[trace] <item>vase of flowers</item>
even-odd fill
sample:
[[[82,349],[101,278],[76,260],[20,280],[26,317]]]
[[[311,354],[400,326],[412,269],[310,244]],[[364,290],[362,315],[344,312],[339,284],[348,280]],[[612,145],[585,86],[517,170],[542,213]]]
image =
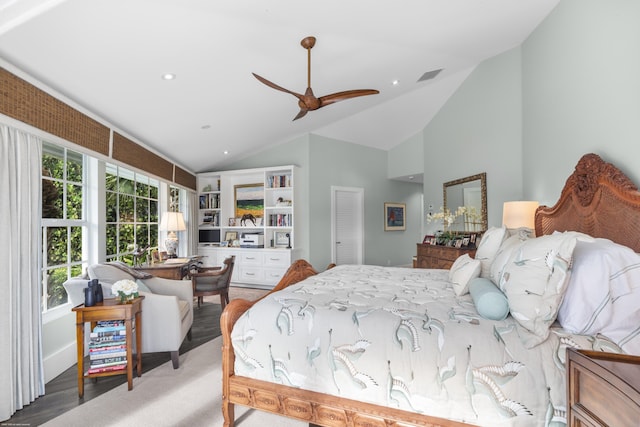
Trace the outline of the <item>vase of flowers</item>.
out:
[[[114,283],[112,287],[112,294],[117,296],[121,304],[131,303],[135,298],[139,296],[138,291],[138,286],[136,282],[132,280],[127,279],[125,280],[120,280]]]

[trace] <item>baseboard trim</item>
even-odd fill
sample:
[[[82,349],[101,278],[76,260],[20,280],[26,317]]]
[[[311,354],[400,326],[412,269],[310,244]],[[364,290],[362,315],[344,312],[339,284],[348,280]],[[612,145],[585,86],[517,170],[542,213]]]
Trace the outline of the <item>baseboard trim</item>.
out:
[[[77,349],[75,341],[43,359],[45,383],[47,383],[77,363]]]

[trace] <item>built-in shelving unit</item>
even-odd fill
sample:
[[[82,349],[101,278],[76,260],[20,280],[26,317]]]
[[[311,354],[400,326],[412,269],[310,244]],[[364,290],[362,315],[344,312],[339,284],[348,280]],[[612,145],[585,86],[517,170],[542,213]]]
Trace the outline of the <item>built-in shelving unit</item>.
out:
[[[235,284],[244,284],[263,287],[273,287],[292,262],[292,254],[295,250],[295,166],[274,167],[203,173],[197,175],[197,180],[199,203],[199,247],[198,254],[204,256],[204,264],[208,266],[222,265],[223,259],[230,255],[237,255],[232,280]],[[243,212],[253,215],[243,218]]]

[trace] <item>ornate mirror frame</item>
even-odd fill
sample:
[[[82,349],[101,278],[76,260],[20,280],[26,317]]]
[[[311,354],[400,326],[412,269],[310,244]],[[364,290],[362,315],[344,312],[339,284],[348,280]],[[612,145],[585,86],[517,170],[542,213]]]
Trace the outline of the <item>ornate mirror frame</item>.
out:
[[[445,209],[448,208],[454,211],[458,207],[447,207],[447,189],[454,186],[466,184],[475,181],[479,181],[481,194],[481,204],[480,208],[481,218],[481,230],[477,230],[481,232],[486,231],[488,227],[487,204],[487,196],[486,173],[482,173],[443,183],[443,197],[444,201],[443,205]]]

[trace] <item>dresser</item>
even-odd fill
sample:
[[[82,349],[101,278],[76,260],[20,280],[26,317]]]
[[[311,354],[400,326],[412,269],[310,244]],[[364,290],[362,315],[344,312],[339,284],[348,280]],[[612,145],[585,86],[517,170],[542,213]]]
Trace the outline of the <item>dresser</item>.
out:
[[[631,426],[638,427],[640,420],[640,357],[636,356],[610,353],[580,350],[569,348],[567,354],[567,426],[611,426],[622,427]]]
[[[472,258],[475,256],[476,248],[463,247],[459,248],[437,245],[423,244],[417,243],[417,255],[416,266],[419,268],[444,269],[450,269],[454,261],[460,256],[464,254],[469,254]]]
[[[282,248],[260,248],[256,249],[221,247],[209,247],[201,246],[198,250],[199,255],[203,257],[202,262],[205,267],[221,266],[225,259],[231,255],[235,255],[235,264],[232,276],[232,285],[246,285],[257,288],[272,289],[280,280],[299,254],[299,250]]]

